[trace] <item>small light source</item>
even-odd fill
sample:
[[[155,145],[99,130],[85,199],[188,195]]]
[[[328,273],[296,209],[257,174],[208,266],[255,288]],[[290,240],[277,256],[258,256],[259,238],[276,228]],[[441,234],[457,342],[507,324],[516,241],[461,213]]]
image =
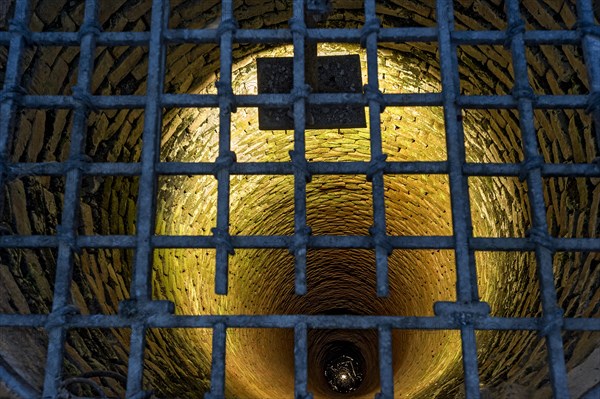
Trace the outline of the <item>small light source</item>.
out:
[[[357,390],[360,386],[363,380],[364,365],[362,356],[356,346],[347,342],[336,342],[331,347],[325,364],[324,375],[329,386],[332,391],[340,393],[349,393]]]

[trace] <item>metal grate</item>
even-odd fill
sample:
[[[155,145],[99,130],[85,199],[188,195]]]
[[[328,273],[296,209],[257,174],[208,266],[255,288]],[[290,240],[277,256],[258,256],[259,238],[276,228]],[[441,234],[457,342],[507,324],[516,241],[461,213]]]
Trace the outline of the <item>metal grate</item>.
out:
[[[127,398],[143,397],[142,377],[146,331],[150,328],[213,328],[211,391],[205,398],[225,398],[225,341],[228,328],[293,328],[295,332],[295,398],[307,398],[307,329],[377,329],[379,335],[380,399],[394,398],[391,347],[392,329],[453,329],[461,332],[466,397],[480,397],[475,330],[537,330],[546,340],[554,397],[569,397],[561,331],[600,331],[600,319],[563,317],[558,305],[551,261],[556,251],[600,251],[600,238],[559,238],[548,235],[542,177],[600,177],[600,164],[546,164],[540,156],[533,121],[533,109],[586,109],[593,114],[596,139],[600,147],[600,27],[594,23],[591,0],[577,0],[578,17],[577,30],[525,31],[517,0],[507,0],[508,29],[504,31],[454,31],[453,0],[436,0],[437,26],[418,28],[381,28],[375,12],[375,0],[365,0],[365,23],[362,29],[308,29],[304,23],[304,1],[295,0],[289,29],[237,30],[231,0],[222,0],[222,19],[218,29],[186,30],[168,28],[169,0],[152,0],[151,32],[101,32],[98,26],[98,0],[86,0],[84,22],[79,32],[29,32],[29,0],[18,0],[8,32],[0,32],[0,44],[9,46],[5,80],[0,96],[0,187],[10,176],[37,175],[66,176],[65,207],[57,236],[0,236],[0,248],[59,248],[52,311],[49,315],[0,314],[0,327],[46,328],[49,339],[43,398],[54,398],[59,391],[67,331],[74,328],[128,328],[132,329],[127,381]],[[372,248],[376,255],[377,295],[388,295],[388,257],[392,249],[451,249],[456,252],[457,302],[435,303],[435,317],[303,315],[232,316],[216,315],[174,316],[172,303],[151,299],[153,248],[216,248],[216,292],[227,295],[229,255],[234,248],[290,248],[295,257],[296,294],[306,294],[306,248]],[[453,235],[442,237],[387,236],[383,179],[386,174],[446,174],[450,181]],[[294,236],[229,236],[229,176],[239,174],[293,174],[295,185]],[[479,302],[474,253],[481,250],[508,251],[535,251],[543,309],[542,317],[510,318],[490,317],[487,303]],[[306,184],[311,175],[362,174],[372,181],[373,223],[370,236],[311,236],[306,217]],[[135,261],[130,301],[121,303],[119,315],[78,315],[69,303],[74,252],[78,248],[135,248]],[[217,225],[212,236],[154,236],[156,178],[161,175],[210,175],[216,172],[218,183]],[[307,162],[305,155],[305,119],[306,101],[312,104],[363,104],[369,107],[371,162]],[[467,180],[469,176],[520,176],[526,178],[533,225],[528,238],[473,238]],[[140,176],[136,236],[82,236],[77,234],[77,208],[82,175]],[[443,106],[448,158],[445,162],[387,162],[382,149],[380,113],[385,106]],[[230,147],[231,113],[235,105],[249,107],[293,104],[295,130],[291,163],[237,163]],[[309,94],[305,86],[303,47],[307,37],[324,42],[362,42],[367,51],[368,81],[363,95]],[[71,109],[75,111],[69,160],[61,163],[9,163],[8,149],[18,108]],[[219,155],[216,163],[159,162],[162,107],[216,107],[220,108]],[[378,87],[377,46],[381,42],[438,42],[440,55],[442,88],[441,93],[382,94]],[[462,111],[468,109],[518,109],[526,160],[519,164],[465,163]],[[290,94],[232,95],[232,43],[286,43],[294,44],[294,88]],[[145,117],[141,163],[89,163],[83,157],[87,120],[90,109],[120,109],[143,108]],[[583,47],[590,88],[590,95],[534,95],[527,78],[526,45],[575,44]],[[20,65],[26,43],[80,47],[79,75],[73,96],[47,96],[25,95],[20,88]],[[220,43],[220,72],[218,95],[167,94],[163,92],[166,45],[174,43]],[[149,47],[148,87],[146,96],[94,96],[89,92],[96,46],[141,45]],[[512,53],[515,81],[512,95],[466,96],[460,94],[457,60],[457,45],[508,44]],[[0,365],[0,379],[23,398],[40,397]]]

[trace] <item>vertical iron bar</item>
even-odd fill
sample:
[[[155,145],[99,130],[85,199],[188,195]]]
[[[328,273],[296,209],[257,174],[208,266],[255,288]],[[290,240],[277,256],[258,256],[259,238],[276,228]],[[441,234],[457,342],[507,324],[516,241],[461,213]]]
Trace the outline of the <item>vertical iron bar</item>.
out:
[[[294,124],[294,148],[292,161],[295,165],[294,172],[294,240],[293,250],[295,258],[295,291],[297,295],[304,295],[307,289],[306,274],[307,238],[309,231],[306,218],[306,187],[308,172],[306,164],[305,147],[306,108],[305,53],[305,37],[303,33],[296,30],[293,34],[294,55],[293,60],[293,92],[294,102],[293,106]],[[293,0],[293,21],[307,29],[304,22],[305,0]]]
[[[436,4],[441,75],[448,163],[453,232],[455,241],[454,245],[457,283],[457,302],[464,303],[470,303],[478,300],[477,282],[474,255],[469,246],[469,240],[472,235],[468,181],[462,170],[465,160],[464,132],[462,122],[462,111],[457,104],[457,99],[460,94],[460,81],[456,48],[451,39],[451,33],[454,28],[454,14],[452,0],[438,0]],[[478,367],[475,331],[473,325],[469,323],[461,327],[461,337],[466,398],[471,399],[480,398]]]
[[[141,169],[137,207],[136,242],[136,250],[131,289],[131,299],[139,303],[152,300],[152,269],[153,247],[151,242],[155,226],[157,176],[155,169],[156,164],[159,160],[161,127],[162,123],[162,110],[161,99],[163,93],[166,51],[164,41],[163,34],[167,27],[169,11],[169,0],[153,0],[152,5],[151,26],[149,48],[148,77],[145,109],[144,114],[144,129],[142,138]],[[133,398],[143,393],[143,370],[146,333],[145,321],[137,321],[132,326],[127,382],[126,398]]]
[[[233,105],[232,80],[232,47],[233,33],[231,29],[220,29],[220,72],[218,85],[219,95],[219,161],[228,159],[233,162],[230,146],[231,136],[231,114]],[[217,170],[216,176],[218,181],[217,198],[217,232],[224,241],[228,243],[229,237],[230,209],[230,169],[225,165]],[[229,254],[233,251],[228,245],[216,245],[216,262],[215,293],[225,295],[228,291],[228,276]],[[233,7],[232,0],[222,0],[222,28],[227,24],[233,24]]]
[[[532,214],[531,234],[548,237],[548,227],[546,217],[546,207],[543,190],[543,184],[540,164],[543,159],[539,153],[538,148],[537,136],[534,124],[533,101],[533,91],[529,83],[523,29],[511,29],[514,33],[510,39],[510,44],[515,80],[513,94],[518,100],[519,123],[522,134],[524,154],[524,162],[523,167],[527,177],[528,196]],[[553,273],[553,252],[545,242],[534,241],[537,266],[543,314],[545,318],[553,318],[560,310],[558,305]],[[562,338],[560,325],[554,325],[545,331],[550,371],[550,376],[555,398],[568,398],[569,396]],[[507,0],[506,5],[509,29],[513,27],[523,26],[518,0]]]
[[[307,399],[312,397],[312,395],[308,393],[307,389],[308,377],[308,357],[307,328],[307,323],[300,323],[294,328],[295,343],[294,348],[295,370],[295,399]]]
[[[146,329],[144,321],[136,321],[131,325],[130,348],[128,363],[126,394],[126,399],[135,399],[140,396],[144,390],[143,385],[144,356],[146,344]]]
[[[51,318],[56,318],[57,322],[47,325],[49,340],[43,394],[43,398],[54,398],[57,394],[60,385],[67,330],[61,323],[61,318],[70,312],[72,275],[78,225],[80,194],[82,175],[81,167],[82,157],[85,147],[89,109],[89,99],[94,66],[97,28],[98,6],[97,0],[86,0],[85,5],[84,20],[80,30],[81,36],[79,66],[77,87],[73,88],[75,98],[79,103],[75,110],[74,120],[71,135],[71,140],[65,186],[64,201],[61,223],[58,229],[59,240],[57,264],[54,285],[54,292]]]
[[[375,245],[376,269],[376,287],[378,296],[385,297],[389,294],[388,257],[389,253],[386,245],[382,245],[381,240],[386,240],[386,223],[383,167],[381,167],[372,174],[373,225],[372,232],[376,240]],[[385,159],[382,148],[381,123],[380,115],[384,105],[373,96],[369,101],[370,146],[371,158],[371,163],[384,165]],[[378,57],[377,53],[378,39],[377,31],[375,29],[366,35],[367,71],[368,80],[367,85],[371,93],[379,93],[378,74]],[[375,7],[375,0],[365,0],[365,26],[372,24],[378,24]]]
[[[376,399],[394,399],[394,393],[393,366],[392,329],[388,326],[380,326],[378,329],[378,342],[380,377],[380,392],[376,397]]]
[[[213,327],[212,348],[211,379],[211,386],[210,393],[206,395],[206,399],[225,399],[225,374],[226,352],[226,326],[222,323],[218,323]]]
[[[26,43],[25,31],[20,31],[13,29],[16,27],[23,29],[28,29],[30,17],[29,0],[17,0],[15,7],[14,16],[11,22],[10,32],[11,32],[6,68],[3,91],[1,93],[12,93],[13,97],[7,97],[0,101],[0,115],[2,122],[0,128],[0,209],[3,209],[4,199],[4,185],[7,179],[7,164],[10,160],[10,153],[11,141],[14,125],[17,119],[16,115],[19,104],[17,94],[20,88],[21,74],[21,62]]]
[[[585,29],[595,27],[596,30],[600,30],[600,26],[597,25],[594,20],[594,12],[591,0],[577,0],[578,27],[582,32],[582,47],[588,76],[589,92],[591,96],[598,96],[594,99],[590,97],[590,105],[589,109],[592,113],[596,142],[596,161],[600,161],[600,36],[592,34]],[[596,105],[592,104],[592,101],[596,101]]]

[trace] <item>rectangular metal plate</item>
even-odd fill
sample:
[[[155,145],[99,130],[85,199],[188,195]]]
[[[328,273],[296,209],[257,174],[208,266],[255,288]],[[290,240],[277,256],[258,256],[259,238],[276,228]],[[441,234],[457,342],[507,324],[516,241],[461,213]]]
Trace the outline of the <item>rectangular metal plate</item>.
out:
[[[318,73],[318,88],[317,93],[362,93],[362,81],[360,59],[358,55],[345,55],[343,56],[323,56],[317,57]],[[306,119],[306,129],[366,128],[365,108],[361,105],[308,105]],[[258,93],[290,93],[293,87],[293,57],[279,57],[275,58],[257,58],[258,84]],[[284,107],[259,107],[259,130],[294,130],[292,105]]]

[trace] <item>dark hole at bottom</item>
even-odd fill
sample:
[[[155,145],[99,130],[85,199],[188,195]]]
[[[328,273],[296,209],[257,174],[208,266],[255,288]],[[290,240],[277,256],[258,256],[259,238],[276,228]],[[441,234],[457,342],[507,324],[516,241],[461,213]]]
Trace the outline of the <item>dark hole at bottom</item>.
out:
[[[329,386],[332,391],[340,393],[349,393],[357,390],[360,386],[364,378],[364,359],[359,349],[352,343],[345,341],[334,341],[329,344],[326,354],[324,365],[324,375]]]

